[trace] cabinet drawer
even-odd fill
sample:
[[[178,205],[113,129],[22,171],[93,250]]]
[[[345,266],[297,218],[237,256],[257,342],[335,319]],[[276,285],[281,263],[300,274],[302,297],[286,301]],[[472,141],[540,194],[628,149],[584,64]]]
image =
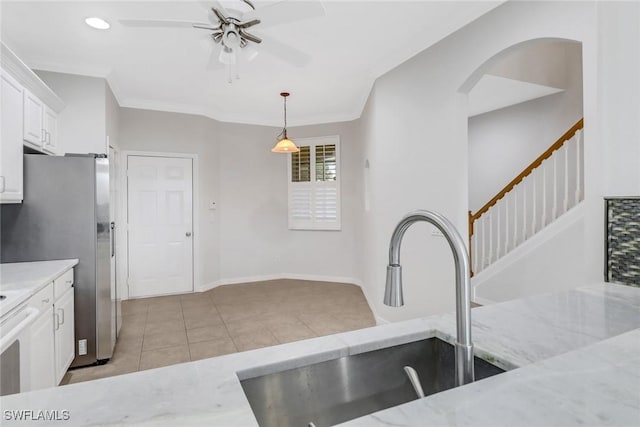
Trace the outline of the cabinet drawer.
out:
[[[54,293],[53,286],[50,282],[46,287],[41,290],[36,294],[29,300],[29,306],[37,309],[41,312],[45,312],[48,308],[52,306],[54,301]]]
[[[67,289],[71,288],[74,282],[74,272],[73,268],[66,272],[56,279],[54,281],[54,297],[56,300],[62,296]]]

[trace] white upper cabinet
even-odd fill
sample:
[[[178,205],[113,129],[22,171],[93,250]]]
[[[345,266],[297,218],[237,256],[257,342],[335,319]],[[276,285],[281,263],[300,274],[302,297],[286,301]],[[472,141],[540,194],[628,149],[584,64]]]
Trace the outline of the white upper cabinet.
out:
[[[20,203],[23,199],[23,164],[22,160],[23,148],[23,88],[12,76],[0,69],[0,203]]]
[[[58,127],[58,118],[57,113],[47,106],[45,106],[43,114],[44,144],[43,145],[44,151],[50,154],[57,155],[62,154],[58,141],[57,133]]]
[[[23,119],[23,137],[25,144],[39,150],[43,150],[45,139],[45,130],[43,124],[45,106],[41,100],[25,88],[24,93],[23,110],[24,114]]]
[[[21,203],[23,199],[23,151],[25,146],[46,154],[59,155],[63,154],[58,136],[58,114],[64,107],[63,101],[30,69],[5,45],[0,42],[0,96],[0,203]]]

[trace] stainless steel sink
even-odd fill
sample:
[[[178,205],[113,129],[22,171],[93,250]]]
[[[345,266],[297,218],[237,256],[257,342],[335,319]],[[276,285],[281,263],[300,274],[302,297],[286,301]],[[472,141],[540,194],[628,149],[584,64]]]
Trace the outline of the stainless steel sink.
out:
[[[330,426],[374,412],[414,400],[418,397],[403,368],[411,365],[419,375],[425,395],[437,393],[454,387],[454,347],[436,337],[419,341],[323,362],[298,368],[243,380],[241,384],[258,422],[261,427],[279,426],[284,427]],[[476,357],[474,363],[476,381],[505,371]]]

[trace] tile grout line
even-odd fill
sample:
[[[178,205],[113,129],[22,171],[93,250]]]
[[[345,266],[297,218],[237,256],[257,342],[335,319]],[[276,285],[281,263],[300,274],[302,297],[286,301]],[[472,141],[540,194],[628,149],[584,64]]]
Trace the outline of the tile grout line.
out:
[[[232,337],[226,322],[222,314],[219,310],[214,298],[213,299],[212,295],[208,295],[209,298],[216,309],[216,311],[219,316],[232,343],[234,348],[236,349],[235,353],[239,353],[238,347]]]

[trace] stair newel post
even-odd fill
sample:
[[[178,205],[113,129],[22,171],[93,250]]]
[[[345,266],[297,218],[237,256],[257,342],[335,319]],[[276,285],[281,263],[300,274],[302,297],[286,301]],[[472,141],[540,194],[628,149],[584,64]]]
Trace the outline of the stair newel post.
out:
[[[580,201],[580,196],[582,187],[581,176],[581,145],[583,134],[583,130],[576,132],[576,179],[575,202],[576,206]]]
[[[472,278],[474,274],[475,266],[474,252],[472,249],[473,245],[474,223],[474,218],[471,212],[472,211],[468,211],[468,219],[469,241],[469,257],[471,261],[470,264],[470,275]]]

